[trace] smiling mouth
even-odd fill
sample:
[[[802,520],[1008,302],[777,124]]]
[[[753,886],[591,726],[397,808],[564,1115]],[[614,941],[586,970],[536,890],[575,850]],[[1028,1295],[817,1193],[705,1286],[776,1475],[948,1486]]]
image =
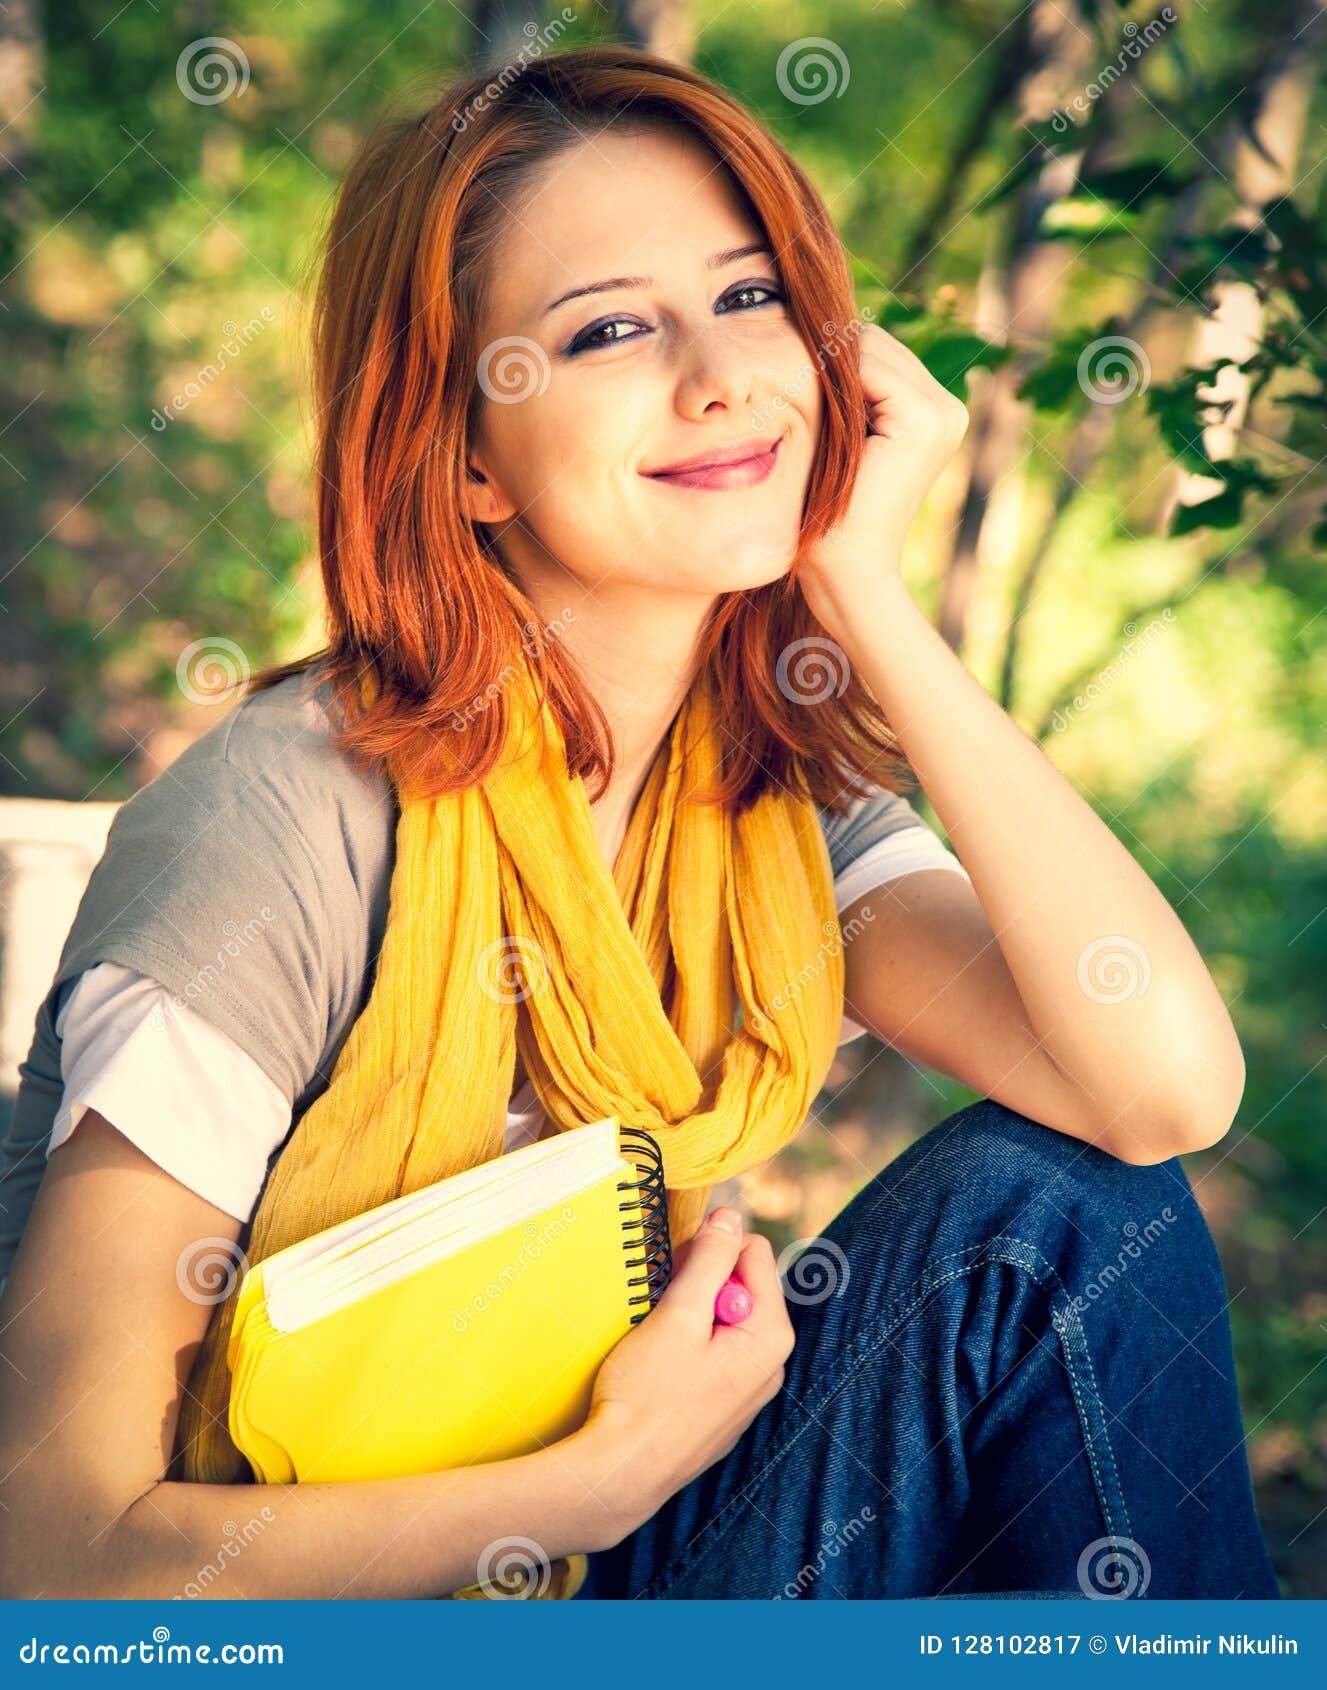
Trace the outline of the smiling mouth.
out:
[[[770,448],[734,462],[715,463],[671,471],[646,473],[646,478],[664,485],[701,490],[727,490],[755,485],[765,480],[772,472],[778,460],[779,449],[785,437],[781,436]]]

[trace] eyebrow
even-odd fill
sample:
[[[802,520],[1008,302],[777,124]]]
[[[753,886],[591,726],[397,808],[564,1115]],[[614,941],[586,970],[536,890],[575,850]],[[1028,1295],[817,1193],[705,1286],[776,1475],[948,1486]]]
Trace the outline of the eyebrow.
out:
[[[621,289],[641,288],[653,285],[653,278],[645,276],[624,276],[605,279],[573,289],[559,296],[546,307],[541,315],[546,316],[566,302],[581,297]],[[714,254],[706,261],[706,270],[715,270],[744,257],[760,254],[773,258],[773,254],[766,242],[756,242],[745,246],[725,249]]]

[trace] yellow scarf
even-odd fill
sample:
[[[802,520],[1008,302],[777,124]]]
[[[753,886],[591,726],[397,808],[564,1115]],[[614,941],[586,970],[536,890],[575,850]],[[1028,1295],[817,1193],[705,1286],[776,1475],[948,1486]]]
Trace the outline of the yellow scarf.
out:
[[[523,663],[510,689],[511,723],[503,755],[484,782],[440,798],[402,798],[385,938],[370,999],[345,1040],[327,1090],[305,1113],[284,1146],[256,1209],[245,1257],[250,1264],[344,1219],[502,1154],[522,999],[520,1053],[553,1129],[563,1130],[609,1115],[648,1129],[662,1146],[673,1242],[691,1237],[704,1213],[710,1185],[769,1159],[798,1131],[831,1066],[843,1011],[843,958],[827,848],[811,798],[785,791],[765,793],[746,813],[686,800],[720,776],[722,736],[706,685],[693,684],[647,776],[611,871],[596,838],[583,779],[569,776],[559,725]],[[190,1378],[177,1439],[186,1481],[243,1483],[250,1468],[227,1434],[227,1348],[235,1295],[217,1304]],[[585,1577],[584,1555],[531,1570],[526,1595],[570,1597]],[[479,1584],[457,1595],[487,1596]],[[734,1030],[735,992],[743,1022]]]

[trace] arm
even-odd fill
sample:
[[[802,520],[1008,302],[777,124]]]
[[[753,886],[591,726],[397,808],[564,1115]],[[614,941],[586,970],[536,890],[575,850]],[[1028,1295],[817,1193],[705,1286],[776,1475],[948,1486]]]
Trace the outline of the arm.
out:
[[[596,1492],[595,1478],[612,1456],[598,1424],[532,1455],[470,1468],[351,1485],[223,1486],[165,1480],[183,1386],[212,1309],[181,1292],[176,1267],[202,1240],[235,1242],[240,1223],[163,1172],[92,1110],[68,1141],[53,1151],[3,1298],[3,1378],[0,1383],[0,1494],[5,1510],[0,1543],[0,1597],[170,1597],[218,1560],[224,1570],[205,1586],[209,1597],[423,1598],[471,1585],[486,1546],[507,1534],[531,1537],[552,1557],[608,1546],[633,1522],[613,1513],[618,1486]],[[218,1553],[251,1518],[258,1522],[234,1557]]]
[[[846,949],[849,1013],[919,1058],[1012,1107],[1132,1162],[1149,1163],[1212,1144],[1230,1127],[1244,1084],[1242,1055],[1228,1013],[1197,949],[1162,893],[1089,805],[967,672],[896,579],[879,583],[861,634],[837,633],[885,711],[969,875],[918,874],[867,896],[875,915]]]
[[[961,439],[966,413],[895,338],[874,326],[862,332],[861,358],[871,427],[848,514],[797,575],[811,608],[877,699],[972,880],[974,891],[922,874],[912,890],[879,892],[868,901],[881,915],[849,944],[850,1012],[887,1038],[901,1029],[924,1059],[1021,1111],[1132,1162],[1153,1162],[1216,1142],[1230,1126],[1245,1083],[1242,1053],[1221,996],[1178,916],[1138,863],[1042,752],[971,676],[910,597],[897,570],[904,536],[922,497]],[[921,969],[929,989],[919,993],[908,966]]]
[[[725,1451],[779,1386],[792,1336],[768,1241],[707,1226],[697,1234],[657,1308],[615,1347],[600,1373],[591,1414],[579,1432],[531,1455],[464,1468],[379,1481],[278,1486],[194,1484],[165,1479],[185,1383],[212,1309],[180,1289],[197,1284],[184,1267],[201,1249],[237,1241],[240,1223],[169,1176],[91,1108],[68,1141],[53,1150],[0,1304],[4,1367],[0,1367],[0,1598],[170,1597],[219,1561],[224,1570],[206,1583],[207,1596],[230,1598],[427,1598],[473,1585],[488,1546],[513,1535],[534,1540],[548,1559],[610,1547]],[[740,1334],[712,1324],[713,1298],[738,1261],[759,1302]],[[235,1526],[245,1526],[238,1555],[218,1554],[236,1542]]]

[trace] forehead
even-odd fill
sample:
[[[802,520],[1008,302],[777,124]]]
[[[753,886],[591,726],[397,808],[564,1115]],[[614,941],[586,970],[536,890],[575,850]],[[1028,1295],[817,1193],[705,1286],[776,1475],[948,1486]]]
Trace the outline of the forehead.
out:
[[[574,305],[543,321],[544,307],[567,289],[615,276],[648,275],[665,287],[670,280],[694,282],[710,252],[759,237],[760,229],[729,172],[698,138],[678,131],[612,129],[577,142],[541,167],[505,218],[488,291],[491,310],[507,324],[521,323],[528,334],[553,328],[561,314],[572,315]]]

